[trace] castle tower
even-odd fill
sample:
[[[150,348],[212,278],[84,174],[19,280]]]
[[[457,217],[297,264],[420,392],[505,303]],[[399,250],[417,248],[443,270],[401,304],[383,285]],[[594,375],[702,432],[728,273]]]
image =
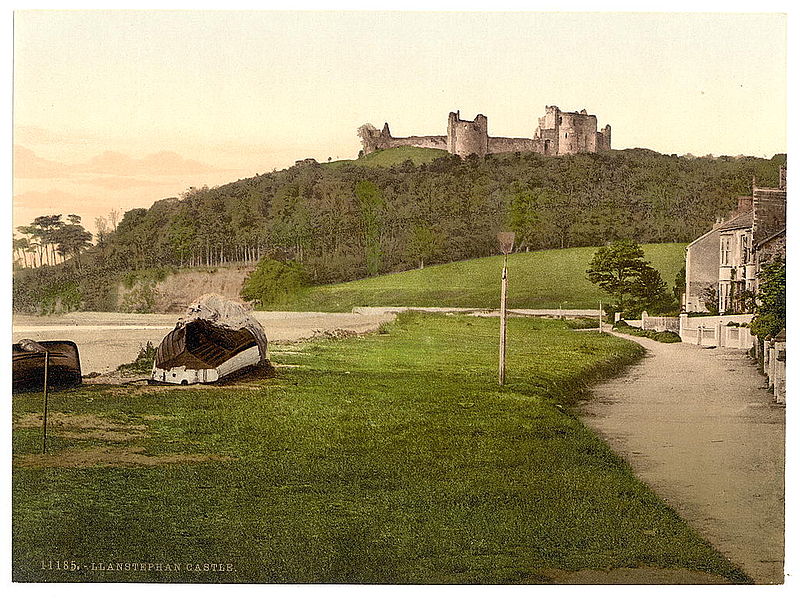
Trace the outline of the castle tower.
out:
[[[600,150],[610,149],[610,126],[608,125],[601,131],[597,132],[597,116],[589,114],[585,108],[578,112],[568,112],[562,111],[556,106],[546,106],[545,115],[539,119],[539,124],[534,135],[538,150],[542,154],[555,156],[574,154],[580,152],[596,152]]]
[[[455,154],[463,158],[473,154],[483,157],[488,153],[488,121],[486,116],[478,114],[474,121],[460,120],[460,111],[449,113],[447,133],[447,149],[451,154]]]
[[[596,151],[611,150],[611,127],[608,123],[602,130],[597,132],[596,136],[597,138],[596,147]]]

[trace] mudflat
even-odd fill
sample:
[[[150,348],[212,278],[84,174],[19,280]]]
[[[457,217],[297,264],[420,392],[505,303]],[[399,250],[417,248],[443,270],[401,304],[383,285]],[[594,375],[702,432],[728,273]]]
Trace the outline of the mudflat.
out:
[[[166,334],[173,329],[180,314],[149,314],[77,312],[51,316],[35,316],[25,315],[13,316],[13,342],[26,337],[36,340],[72,340],[78,345],[83,373],[107,373],[114,370],[121,364],[132,362],[136,357],[140,348],[149,342],[157,346]],[[394,315],[386,313],[364,314],[349,313],[297,312],[267,312],[255,311],[254,315],[264,327],[270,342],[291,342],[343,332],[354,334],[366,333],[393,319]]]

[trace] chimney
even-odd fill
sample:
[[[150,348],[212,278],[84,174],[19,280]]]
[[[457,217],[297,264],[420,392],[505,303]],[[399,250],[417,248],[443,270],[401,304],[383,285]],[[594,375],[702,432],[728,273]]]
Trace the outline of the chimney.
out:
[[[753,196],[741,196],[737,198],[738,202],[738,205],[736,210],[736,214],[742,214],[746,212],[751,211],[753,207]]]

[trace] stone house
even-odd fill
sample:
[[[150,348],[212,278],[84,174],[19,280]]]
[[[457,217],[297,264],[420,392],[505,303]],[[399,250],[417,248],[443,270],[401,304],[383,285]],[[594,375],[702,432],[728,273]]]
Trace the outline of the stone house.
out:
[[[719,314],[744,312],[750,298],[754,298],[758,290],[758,274],[760,266],[779,256],[785,256],[786,196],[786,168],[781,167],[779,188],[761,188],[753,181],[751,196],[739,198],[737,209],[730,214],[728,218],[717,222],[711,230],[688,245],[686,252],[686,290],[684,295],[683,310],[690,312],[706,312],[707,290],[716,288]]]

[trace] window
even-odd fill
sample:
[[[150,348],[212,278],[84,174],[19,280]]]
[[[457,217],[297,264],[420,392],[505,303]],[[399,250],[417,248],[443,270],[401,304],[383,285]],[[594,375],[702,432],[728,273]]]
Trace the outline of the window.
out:
[[[742,234],[740,237],[740,246],[741,250],[742,264],[748,264],[750,261],[750,254],[748,242],[748,238],[747,234]]]
[[[730,266],[730,237],[726,236],[721,238],[720,243],[720,264],[723,266]]]

